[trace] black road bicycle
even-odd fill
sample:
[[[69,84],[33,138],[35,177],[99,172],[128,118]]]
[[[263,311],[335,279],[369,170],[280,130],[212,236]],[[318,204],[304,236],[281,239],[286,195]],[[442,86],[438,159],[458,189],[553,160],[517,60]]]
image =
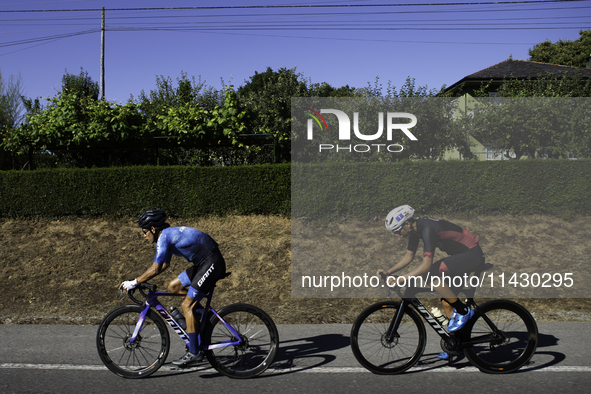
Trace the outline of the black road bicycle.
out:
[[[415,296],[419,293],[430,292],[430,289],[408,287],[403,291],[397,287],[394,289],[402,300],[378,302],[368,307],[356,318],[351,331],[351,346],[356,359],[367,369],[377,374],[395,374],[404,372],[417,363],[425,350],[427,334],[421,315],[440,337],[441,348],[450,355],[449,361],[450,365],[454,357],[463,352],[467,359],[481,371],[488,373],[509,373],[517,370],[530,361],[537,347],[538,331],[535,320],[528,310],[517,303],[507,300],[491,300],[478,305],[473,298],[475,289],[463,289],[464,294],[467,295],[466,304],[474,310],[474,315],[460,331],[449,333]],[[485,264],[482,271],[473,273],[478,276],[484,271],[491,268],[493,264]]]

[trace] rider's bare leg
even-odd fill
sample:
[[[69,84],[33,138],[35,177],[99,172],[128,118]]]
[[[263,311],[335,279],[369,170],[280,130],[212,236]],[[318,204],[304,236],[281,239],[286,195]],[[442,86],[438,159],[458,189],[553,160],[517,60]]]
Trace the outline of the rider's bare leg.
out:
[[[453,311],[453,308],[449,302],[444,298],[442,298],[441,301],[442,307],[444,311],[444,314],[447,316],[448,320]]]
[[[467,307],[464,303],[459,300],[455,294],[449,287],[443,284],[438,287],[434,286],[434,290],[442,296],[452,309],[455,308],[458,313],[463,315],[468,312]],[[442,301],[442,305],[448,317],[451,315],[451,310],[448,315],[448,310],[445,304]]]

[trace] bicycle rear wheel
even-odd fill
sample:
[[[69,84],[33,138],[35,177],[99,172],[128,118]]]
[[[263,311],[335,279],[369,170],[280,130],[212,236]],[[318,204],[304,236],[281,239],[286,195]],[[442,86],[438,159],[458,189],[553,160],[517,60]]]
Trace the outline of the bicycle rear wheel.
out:
[[[465,356],[483,372],[492,373],[510,373],[525,365],[532,357],[537,347],[538,335],[537,325],[532,315],[522,306],[514,302],[506,300],[493,300],[484,303],[479,307],[480,311],[485,314],[500,331],[501,335],[496,335],[487,322],[480,316],[472,318],[464,328],[464,342],[487,338],[491,338],[487,342],[474,345],[464,349]]]
[[[234,378],[250,378],[261,374],[269,367],[274,360],[278,350],[279,340],[277,328],[269,315],[259,308],[248,304],[232,304],[221,309],[218,313],[223,320],[239,333],[242,344],[215,348],[205,351],[205,355],[212,366],[222,374]],[[229,330],[216,316],[213,314],[204,333],[204,343],[211,345],[219,344],[225,341],[236,341],[237,339]]]
[[[400,306],[399,302],[388,301],[374,304],[365,309],[357,318],[354,323],[350,334],[352,351],[357,360],[367,369],[377,374],[394,374],[404,372],[413,366],[419,359],[424,351],[426,343],[426,333],[424,325],[417,313],[407,307],[393,341],[388,340],[388,330],[393,319]]]
[[[140,378],[145,377],[157,371],[166,360],[170,344],[168,331],[165,323],[159,315],[151,309],[148,313],[143,326],[134,343],[129,342],[144,306],[138,305],[124,305],[113,310],[105,317],[99,326],[97,334],[97,347],[100,358],[107,368],[116,374],[125,378]]]

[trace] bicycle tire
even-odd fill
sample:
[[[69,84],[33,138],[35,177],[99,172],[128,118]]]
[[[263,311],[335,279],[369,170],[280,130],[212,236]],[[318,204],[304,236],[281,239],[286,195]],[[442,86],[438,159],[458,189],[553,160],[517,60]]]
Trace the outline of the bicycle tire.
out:
[[[98,328],[96,342],[99,355],[102,361],[109,370],[124,378],[142,378],[150,375],[158,370],[165,361],[169,353],[170,341],[166,324],[158,314],[152,310],[148,311],[144,324],[140,333],[132,345],[129,342],[143,307],[140,305],[125,305],[116,308],[103,319]]]
[[[474,345],[464,349],[464,353],[470,362],[483,372],[500,374],[514,372],[530,361],[537,347],[538,337],[538,329],[535,320],[528,310],[513,301],[505,300],[492,300],[482,304],[479,308],[504,334],[505,339],[495,339],[487,343]],[[463,341],[469,341],[484,335],[492,335],[492,330],[480,315],[474,317],[467,322],[463,330]]]
[[[425,350],[426,342],[426,331],[420,316],[413,310],[409,308],[406,309],[397,332],[397,338],[391,342],[387,342],[386,335],[391,322],[400,307],[400,303],[393,301],[377,302],[366,308],[356,319],[351,330],[351,346],[354,356],[362,366],[376,374],[396,374],[404,372],[413,366],[420,358]]]
[[[205,355],[212,366],[220,373],[226,376],[239,379],[255,377],[267,370],[274,360],[277,354],[279,345],[279,335],[275,324],[269,315],[259,308],[248,304],[239,303],[230,305],[223,308],[218,312],[221,318],[233,327],[240,335],[244,342],[243,345],[226,346],[204,351]],[[216,316],[212,315],[204,332],[204,343],[211,345],[230,340],[235,342],[236,338]]]

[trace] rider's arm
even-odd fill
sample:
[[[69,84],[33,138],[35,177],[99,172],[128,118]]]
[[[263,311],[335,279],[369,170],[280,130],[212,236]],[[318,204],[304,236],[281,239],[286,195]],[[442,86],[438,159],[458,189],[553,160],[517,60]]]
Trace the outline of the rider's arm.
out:
[[[422,232],[421,237],[423,240],[424,245],[423,256],[423,260],[421,264],[406,275],[407,279],[412,276],[420,276],[426,274],[431,268],[432,263],[433,265],[433,260],[435,248],[435,243],[437,239],[437,234],[435,230],[431,227],[425,227]]]
[[[394,266],[386,271],[384,272],[388,275],[389,275],[400,270],[404,268],[413,260],[415,256],[415,252],[407,249],[406,253],[400,261]]]
[[[149,280],[158,275],[164,271],[169,267],[170,263],[170,261],[166,261],[162,264],[154,262],[143,274],[136,278],[139,285],[140,282],[141,283],[149,281]]]
[[[412,276],[420,276],[426,274],[431,268],[431,266],[433,262],[433,254],[424,254],[422,263],[417,267],[407,274],[405,275],[407,279]]]

